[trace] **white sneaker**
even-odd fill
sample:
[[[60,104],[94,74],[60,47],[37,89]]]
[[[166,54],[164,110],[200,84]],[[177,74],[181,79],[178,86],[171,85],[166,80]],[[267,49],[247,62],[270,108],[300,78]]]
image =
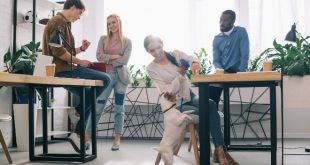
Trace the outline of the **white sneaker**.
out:
[[[66,110],[68,111],[67,112],[69,117],[71,121],[72,127],[70,128],[75,128],[75,126],[80,119],[80,117],[76,115],[76,111],[75,108],[70,108]]]
[[[76,152],[80,153],[80,139],[77,135],[76,133],[71,133],[69,137],[68,138],[69,141],[73,147]]]

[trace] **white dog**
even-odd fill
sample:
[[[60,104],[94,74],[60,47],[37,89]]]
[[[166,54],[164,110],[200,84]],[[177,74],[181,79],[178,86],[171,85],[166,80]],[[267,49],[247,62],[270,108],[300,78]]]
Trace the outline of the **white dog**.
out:
[[[161,105],[161,109],[164,115],[164,134],[159,147],[153,149],[158,151],[160,153],[161,157],[165,163],[165,165],[172,165],[173,161],[174,148],[178,145],[180,141],[181,135],[186,126],[187,122],[192,119],[191,118],[188,114],[192,113],[194,111],[186,111],[182,113],[174,107],[174,103],[165,98],[164,94],[162,94],[159,99],[159,101]]]

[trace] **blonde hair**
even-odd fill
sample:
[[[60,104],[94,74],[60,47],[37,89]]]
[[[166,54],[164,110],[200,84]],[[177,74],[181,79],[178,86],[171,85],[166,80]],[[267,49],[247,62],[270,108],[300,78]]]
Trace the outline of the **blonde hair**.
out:
[[[121,43],[121,49],[123,50],[125,46],[125,36],[123,34],[122,29],[122,25],[121,20],[119,16],[115,14],[112,14],[108,16],[107,19],[108,20],[110,18],[115,18],[117,21],[119,26],[118,29],[119,29],[118,32],[118,37]],[[112,35],[112,31],[111,33],[108,27],[108,23],[107,25],[107,35],[104,48],[105,51],[108,47],[110,43],[110,38]]]

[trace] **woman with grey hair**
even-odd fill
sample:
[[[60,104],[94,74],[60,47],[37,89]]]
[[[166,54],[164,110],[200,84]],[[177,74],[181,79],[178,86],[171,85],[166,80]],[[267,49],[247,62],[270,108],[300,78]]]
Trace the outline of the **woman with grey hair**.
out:
[[[185,74],[188,67],[190,67],[193,73],[197,73],[200,69],[200,64],[198,60],[194,57],[186,54],[178,50],[175,50],[171,52],[164,51],[163,46],[163,42],[160,38],[155,36],[149,35],[144,40],[144,47],[149,54],[154,57],[154,60],[148,65],[147,70],[151,78],[155,83],[161,94],[162,93],[169,93],[170,95],[174,95],[177,99],[176,104],[176,108],[182,111],[191,110],[195,110],[194,114],[199,114],[199,101],[198,97],[191,91],[191,87],[190,82]],[[213,162],[218,163],[221,165],[239,165],[229,154],[224,143],[223,137],[220,126],[220,119],[219,117],[216,103],[212,100],[209,100],[210,110],[210,124],[211,122],[210,130],[213,141],[215,148],[213,159]]]

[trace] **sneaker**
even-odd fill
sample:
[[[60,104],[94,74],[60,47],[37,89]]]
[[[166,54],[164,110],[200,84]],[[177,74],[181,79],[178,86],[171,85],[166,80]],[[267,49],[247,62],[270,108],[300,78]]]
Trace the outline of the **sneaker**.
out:
[[[67,112],[73,126],[72,128],[75,128],[75,126],[80,119],[79,116],[76,115],[76,111],[75,108],[71,108],[67,109]]]
[[[77,135],[76,133],[71,133],[69,137],[68,138],[69,141],[73,147],[76,152],[80,153],[80,139]]]
[[[118,145],[113,145],[111,148],[112,151],[118,151],[120,146]]]

